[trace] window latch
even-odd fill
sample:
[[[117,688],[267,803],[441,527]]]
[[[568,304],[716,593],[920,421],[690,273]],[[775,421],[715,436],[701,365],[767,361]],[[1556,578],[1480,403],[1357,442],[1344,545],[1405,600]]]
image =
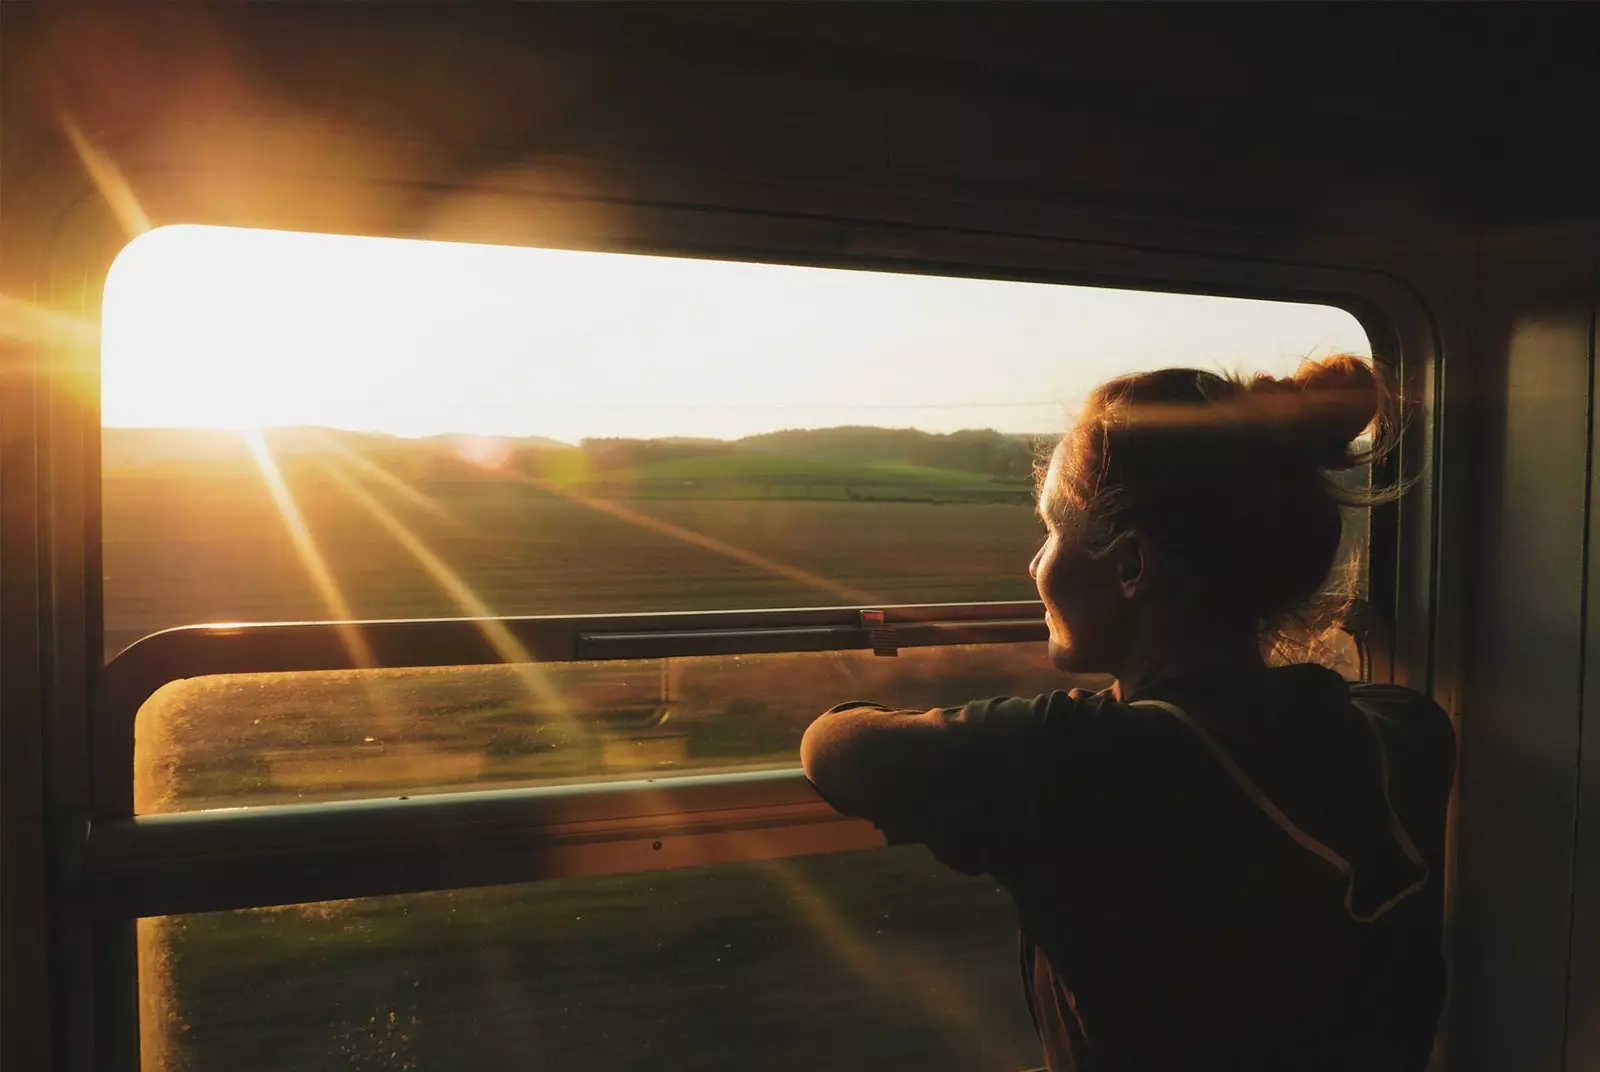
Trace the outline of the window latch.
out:
[[[861,610],[860,615],[860,626],[867,631],[870,644],[875,656],[884,657],[894,657],[898,655],[899,645],[898,633],[893,626],[886,624],[884,611],[879,610]]]

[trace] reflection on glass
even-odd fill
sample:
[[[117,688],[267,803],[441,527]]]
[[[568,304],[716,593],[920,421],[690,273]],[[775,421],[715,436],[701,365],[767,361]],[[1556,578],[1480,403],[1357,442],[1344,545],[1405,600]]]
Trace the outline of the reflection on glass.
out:
[[[294,1069],[449,1070],[559,1069],[852,1070],[1014,1070],[1038,1067],[1040,1059],[1017,976],[1014,912],[993,881],[951,874],[918,847],[456,892],[433,893],[141,921],[140,945],[145,1068],[245,1071]]]
[[[155,694],[139,713],[136,731],[136,801],[140,813],[400,793],[410,794],[475,785],[526,785],[796,765],[801,734],[821,710],[847,699],[864,699],[911,708],[954,705],[993,695],[1033,695],[1094,680],[1068,680],[1050,666],[1042,643],[906,649],[892,659],[862,651],[452,668],[221,676],[177,681]]]

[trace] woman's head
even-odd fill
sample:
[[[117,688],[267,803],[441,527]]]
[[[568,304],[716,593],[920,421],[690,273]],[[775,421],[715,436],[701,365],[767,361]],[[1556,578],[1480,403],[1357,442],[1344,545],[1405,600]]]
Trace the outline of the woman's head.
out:
[[[1135,637],[1156,616],[1181,615],[1222,637],[1276,638],[1279,628],[1318,602],[1340,553],[1344,506],[1373,501],[1370,494],[1341,489],[1328,475],[1366,464],[1387,449],[1395,425],[1392,394],[1383,376],[1361,357],[1341,355],[1304,363],[1293,378],[1233,378],[1184,368],[1127,375],[1104,384],[1092,394],[1078,422],[1057,445],[1040,486],[1039,511],[1047,526],[1046,540],[1030,568],[1050,617],[1053,658],[1067,671],[1115,671]],[[1351,444],[1371,429],[1373,447],[1357,452]]]

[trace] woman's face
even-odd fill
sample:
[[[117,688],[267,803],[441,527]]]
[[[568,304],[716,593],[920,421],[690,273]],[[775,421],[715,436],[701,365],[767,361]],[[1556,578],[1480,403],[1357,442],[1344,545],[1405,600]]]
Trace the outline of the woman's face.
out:
[[[1045,539],[1028,569],[1046,609],[1051,660],[1057,668],[1069,673],[1116,673],[1129,644],[1131,609],[1118,575],[1117,556],[1113,554],[1093,555],[1083,546],[1071,507],[1063,496],[1063,459],[1068,440],[1057,446],[1039,495],[1038,511],[1046,527]]]

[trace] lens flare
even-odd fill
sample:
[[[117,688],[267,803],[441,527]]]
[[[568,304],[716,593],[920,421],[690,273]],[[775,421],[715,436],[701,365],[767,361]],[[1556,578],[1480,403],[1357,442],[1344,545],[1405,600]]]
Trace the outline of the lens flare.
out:
[[[260,428],[241,432],[272,499],[290,533],[296,553],[331,619],[342,624],[341,635],[357,667],[371,667],[374,661],[370,647],[358,630],[348,623],[356,616],[315,541]]]
[[[332,435],[323,434],[321,441],[326,450],[363,475],[379,483],[413,505],[461,530],[470,531],[466,524],[436,499],[424,493],[391,472],[354,450],[338,442]]]
[[[152,229],[152,224],[141,204],[114,161],[95,146],[70,117],[63,115],[61,120],[65,133],[88,173],[91,180],[131,240]]]
[[[346,473],[331,465],[325,465],[324,471],[398,543],[410,554],[441,589],[471,618],[478,619],[477,627],[502,661],[513,666],[530,695],[558,720],[571,728],[574,722],[569,706],[536,663],[526,648],[503,623],[495,620],[497,613],[474,592],[466,582],[402,521]]]
[[[809,881],[790,859],[755,853],[759,865],[782,886],[823,945],[844,967],[872,987],[886,1004],[910,1009],[925,1014],[931,1025],[968,1053],[972,1067],[983,1067],[988,1057],[983,1039],[1004,1037],[1004,1031],[986,1022],[978,1004],[964,992],[963,980],[938,967],[928,958],[896,949],[894,964],[867,939],[815,884]]]
[[[564,498],[627,523],[799,583],[821,590],[852,604],[874,604],[882,601],[875,595],[695,531],[634,510],[615,501],[593,497],[550,480],[509,470],[504,474],[507,478]]]
[[[450,446],[458,456],[472,464],[487,470],[497,471],[505,468],[513,458],[515,450],[514,441],[505,437],[473,435],[458,435],[450,438]]]
[[[34,304],[24,300],[0,294],[0,338],[47,345],[95,346],[99,343],[99,329],[93,324]]]
[[[375,660],[367,640],[353,619],[355,614],[326,561],[262,432],[255,428],[241,434],[275,506],[289,532],[294,551],[338,633],[363,692],[377,732],[389,740],[400,740],[415,719],[404,707],[399,693],[372,670]],[[135,812],[143,813],[165,811],[177,788],[170,772],[170,758],[178,753],[178,747],[169,737],[173,728],[160,714],[141,714],[142,724],[135,749]]]

